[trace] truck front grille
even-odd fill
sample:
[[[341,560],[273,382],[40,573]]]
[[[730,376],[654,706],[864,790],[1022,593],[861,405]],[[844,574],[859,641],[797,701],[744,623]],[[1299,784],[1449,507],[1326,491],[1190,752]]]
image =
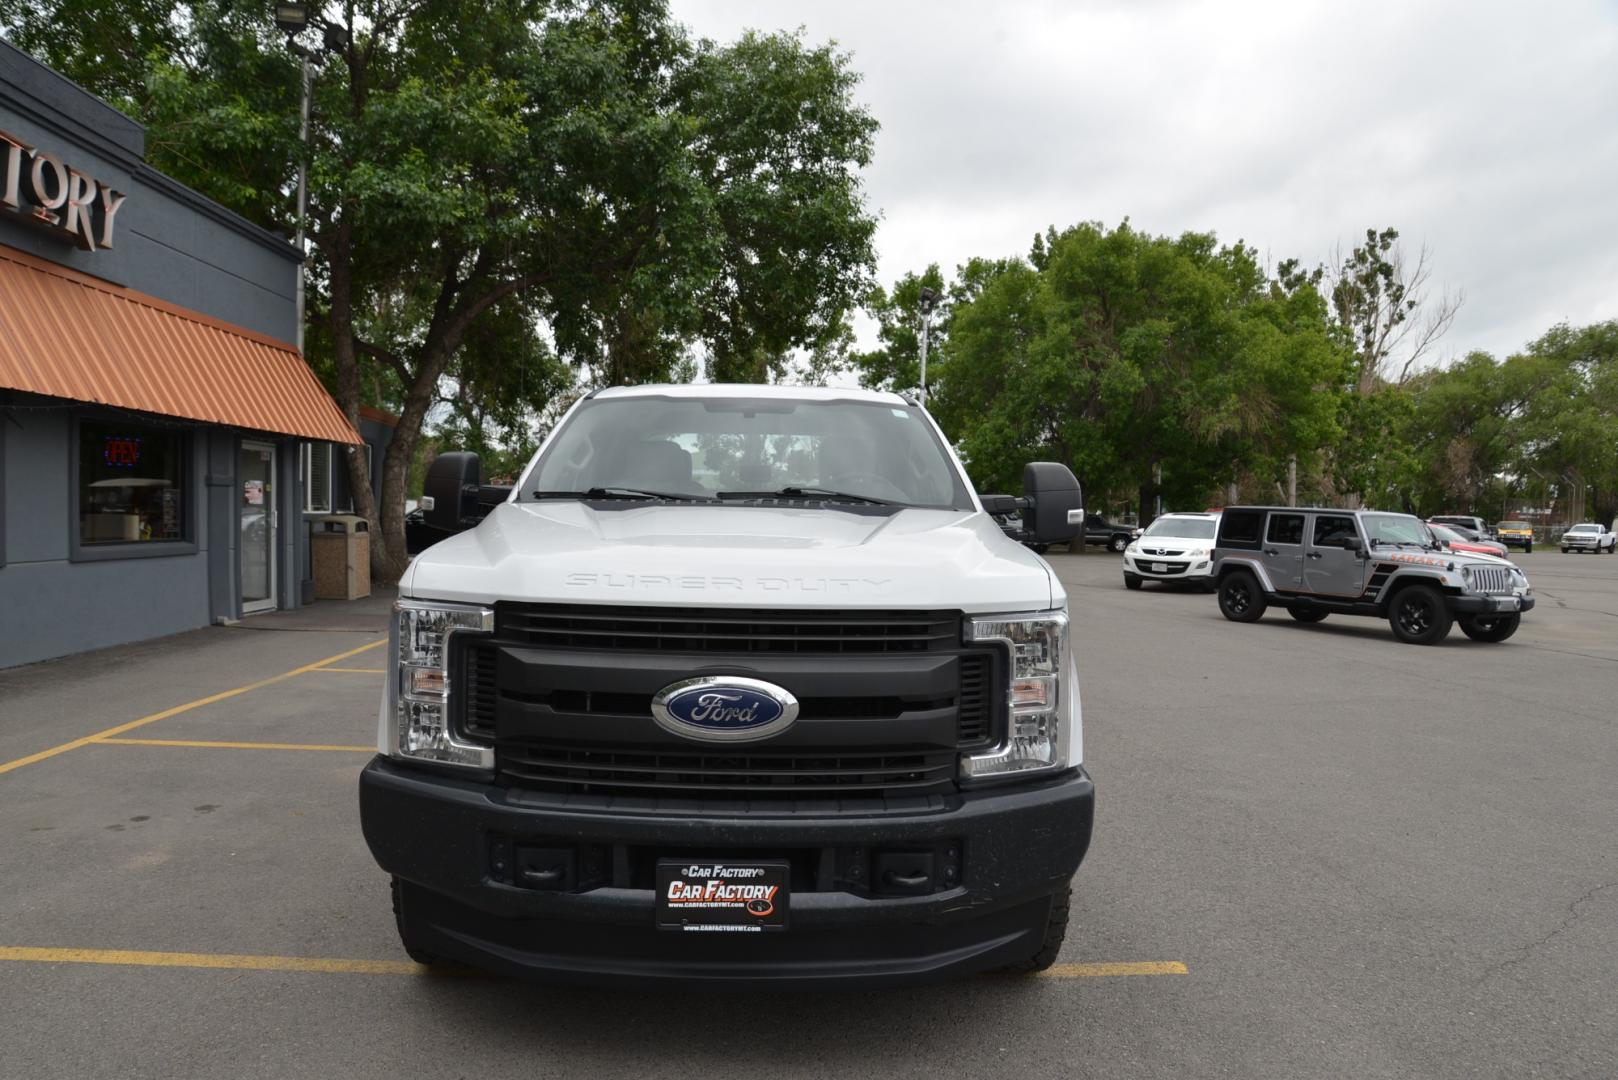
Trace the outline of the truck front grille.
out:
[[[532,704],[543,704],[564,714],[650,718],[652,694],[625,693],[608,687],[597,690],[555,690],[539,696],[499,688],[497,672],[501,642],[475,640],[459,650],[451,694],[462,731],[475,738],[490,740],[496,738],[500,697]],[[835,697],[807,696],[800,698],[800,718],[845,717],[878,720],[899,718],[905,712],[955,707],[958,746],[973,749],[987,744],[993,735],[997,701],[995,657],[988,651],[962,652],[958,659],[958,689],[954,699],[929,700],[895,697]]]
[[[564,745],[506,745],[497,752],[497,768],[502,778],[525,788],[584,794],[626,794],[713,795],[731,798],[789,799],[941,793],[952,790],[957,761],[955,753],[919,753],[900,751],[824,754],[750,751],[745,753],[673,752]]]
[[[1471,580],[1474,590],[1487,594],[1508,594],[1512,592],[1511,571],[1504,567],[1472,567]]]
[[[502,641],[540,647],[674,652],[703,655],[779,653],[828,654],[920,652],[950,649],[960,642],[960,615],[952,612],[864,612],[843,610],[791,612],[725,609],[638,608],[605,606],[537,605],[504,602],[496,604],[496,636]]]

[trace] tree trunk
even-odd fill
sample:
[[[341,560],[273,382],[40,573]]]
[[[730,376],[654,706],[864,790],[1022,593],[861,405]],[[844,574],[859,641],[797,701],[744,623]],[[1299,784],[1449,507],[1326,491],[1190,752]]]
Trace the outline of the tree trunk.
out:
[[[404,507],[409,474],[428,409],[434,400],[434,392],[445,362],[439,359],[424,359],[417,371],[417,376],[407,391],[403,409],[382,461],[382,486],[378,520],[371,536],[373,577],[389,583],[396,582],[402,575],[410,560],[405,540]]]
[[[361,400],[360,373],[354,338],[351,273],[352,229],[350,216],[345,214],[338,223],[331,255],[330,287],[331,307],[329,316],[337,378],[336,398],[346,417],[357,430]],[[376,521],[376,508],[371,485],[370,471],[363,447],[350,447],[346,456],[349,486],[355,514],[373,525]],[[373,580],[389,584],[398,577],[387,577],[379,560],[378,537],[373,532],[370,550]]]

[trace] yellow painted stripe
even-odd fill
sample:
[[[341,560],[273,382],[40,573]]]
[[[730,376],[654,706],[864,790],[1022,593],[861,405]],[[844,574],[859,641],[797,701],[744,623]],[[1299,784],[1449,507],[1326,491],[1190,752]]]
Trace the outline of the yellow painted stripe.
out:
[[[409,961],[178,952],[0,946],[0,961],[77,964],[329,973],[412,975],[434,974],[434,970]],[[1181,962],[1158,961],[1125,963],[1075,963],[1054,965],[1039,975],[1050,978],[1174,975],[1188,975],[1188,968]]]
[[[386,644],[385,638],[335,655],[275,676],[173,707],[31,755],[0,764],[0,775],[5,773],[152,723],[274,684],[314,669],[323,664],[336,662]]]
[[[1057,964],[1039,974],[1043,977],[1055,978],[1178,975],[1189,974],[1188,968],[1182,962],[1164,961],[1147,962],[1079,963]]]
[[[112,737],[94,740],[95,745],[231,749],[312,751],[375,752],[376,746],[349,745],[253,742],[125,738]]]
[[[387,669],[377,669],[321,666],[313,669],[310,673],[321,672],[353,673],[354,674],[385,674]]]
[[[430,969],[409,961],[173,952],[0,946],[0,961],[243,970],[404,975],[429,974]]]

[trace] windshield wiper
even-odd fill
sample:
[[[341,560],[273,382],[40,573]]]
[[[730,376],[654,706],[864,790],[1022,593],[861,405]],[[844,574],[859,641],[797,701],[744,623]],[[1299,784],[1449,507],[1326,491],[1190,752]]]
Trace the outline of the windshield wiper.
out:
[[[789,486],[771,491],[722,491],[717,494],[720,499],[767,498],[803,498],[830,501],[841,501],[888,506],[904,506],[909,504],[864,495],[811,486]]]
[[[715,502],[712,496],[665,492],[627,487],[612,486],[608,487],[595,487],[581,491],[534,491],[533,496],[534,500],[553,499],[614,499],[700,502]]]

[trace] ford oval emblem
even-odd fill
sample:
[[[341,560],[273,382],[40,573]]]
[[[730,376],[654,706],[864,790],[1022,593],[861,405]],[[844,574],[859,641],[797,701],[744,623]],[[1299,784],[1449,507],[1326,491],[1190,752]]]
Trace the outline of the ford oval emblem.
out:
[[[706,676],[681,681],[665,687],[654,696],[651,707],[654,719],[664,729],[687,738],[719,742],[749,741],[770,737],[786,729],[796,720],[800,708],[797,699],[785,688],[763,681],[735,676]]]

